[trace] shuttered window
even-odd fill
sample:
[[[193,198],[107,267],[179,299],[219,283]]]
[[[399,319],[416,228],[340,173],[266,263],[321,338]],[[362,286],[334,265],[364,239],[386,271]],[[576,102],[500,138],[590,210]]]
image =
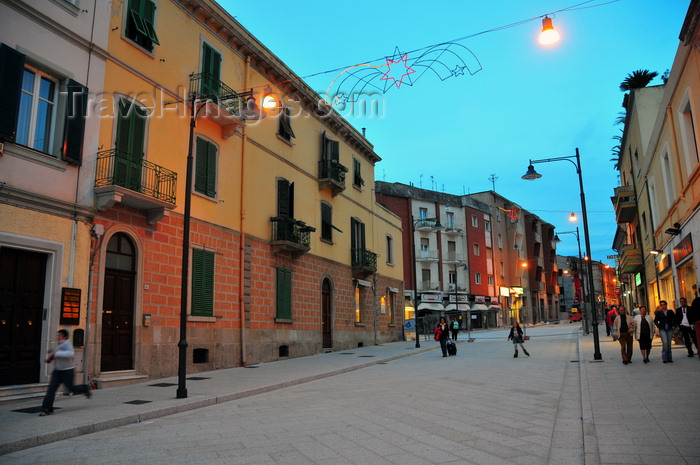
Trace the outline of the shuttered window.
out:
[[[287,141],[291,141],[291,137],[292,138],[296,137],[292,129],[291,125],[290,108],[283,108],[279,115],[278,135],[282,138]]]
[[[201,138],[197,138],[196,148],[195,175],[195,191],[209,197],[216,198],[217,161],[217,146],[210,142]]]
[[[327,241],[332,243],[332,209],[331,205],[326,202],[321,202],[321,240]]]
[[[291,310],[292,294],[292,271],[284,268],[277,268],[276,298],[277,302],[276,309],[276,317],[279,319],[291,320],[292,316]]]
[[[206,43],[203,43],[202,56],[202,66],[201,93],[208,98],[215,98],[220,96],[221,90],[220,76],[221,62],[221,54],[214,49],[213,47]]]
[[[155,15],[156,7],[155,3],[150,0],[129,0],[129,4],[127,22],[125,36],[143,48],[150,52],[153,50],[153,44],[160,45],[155,29]]]
[[[215,253],[213,252],[200,249],[192,249],[192,281],[191,312],[193,316],[213,316],[214,300],[214,277]]]

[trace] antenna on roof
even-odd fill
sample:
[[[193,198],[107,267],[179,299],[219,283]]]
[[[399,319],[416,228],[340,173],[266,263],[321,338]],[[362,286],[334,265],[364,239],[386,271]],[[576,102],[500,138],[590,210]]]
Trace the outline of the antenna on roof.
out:
[[[497,178],[498,180],[498,176],[496,176],[493,172],[489,177],[488,179],[492,182],[492,189],[495,193],[495,182]]]

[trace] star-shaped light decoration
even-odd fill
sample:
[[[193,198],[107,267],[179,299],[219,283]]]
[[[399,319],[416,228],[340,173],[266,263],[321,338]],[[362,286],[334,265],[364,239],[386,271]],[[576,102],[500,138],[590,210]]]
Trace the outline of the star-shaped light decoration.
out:
[[[403,82],[403,78],[415,72],[414,69],[410,68],[406,62],[409,54],[400,54],[398,47],[397,46],[394,57],[401,55],[398,59],[386,58],[386,65],[388,68],[385,74],[381,78],[381,80],[393,80],[393,84],[399,89]],[[393,64],[402,64],[403,68],[397,71],[406,71],[397,79],[389,74],[392,72],[391,66]],[[409,78],[408,85],[412,85]]]
[[[504,211],[507,212],[507,216],[513,221],[515,221],[519,216],[517,212],[517,208],[510,209],[506,209],[501,207],[498,207],[499,209]]]
[[[465,70],[466,66],[461,66],[457,65],[451,72],[454,77],[461,75],[464,75],[464,68]]]

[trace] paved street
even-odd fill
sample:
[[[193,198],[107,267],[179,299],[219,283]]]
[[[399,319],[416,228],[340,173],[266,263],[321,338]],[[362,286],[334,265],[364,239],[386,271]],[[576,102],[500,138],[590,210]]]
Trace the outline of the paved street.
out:
[[[618,345],[601,333],[602,362],[593,362],[593,336],[580,336],[579,325],[566,324],[527,328],[529,357],[514,358],[504,329],[471,333],[476,342],[459,342],[457,357],[442,358],[434,341],[424,341],[418,351],[410,341],[265,364],[255,368],[242,368],[199,374],[210,379],[188,382],[190,400],[205,406],[165,416],[166,409],[185,401],[174,399],[175,387],[152,387],[154,383],[96,391],[93,399],[67,398],[57,400],[57,414],[44,418],[15,412],[17,405],[0,408],[0,443],[18,442],[29,431],[46,429],[45,445],[17,450],[1,457],[2,464],[321,464],[325,465],[376,464],[700,464],[700,407],[696,401],[700,392],[700,361],[686,357],[685,348],[674,345],[674,364],[662,364],[657,340],[648,366],[641,363],[636,346],[632,365],[621,364]],[[70,425],[90,431],[81,421],[104,424],[110,416],[124,420],[93,434],[69,433]],[[62,429],[73,438],[50,443],[50,434],[60,437]],[[124,404],[125,399],[148,399],[143,405]],[[142,421],[134,423],[140,408]],[[216,403],[204,401],[211,398],[221,399]]]

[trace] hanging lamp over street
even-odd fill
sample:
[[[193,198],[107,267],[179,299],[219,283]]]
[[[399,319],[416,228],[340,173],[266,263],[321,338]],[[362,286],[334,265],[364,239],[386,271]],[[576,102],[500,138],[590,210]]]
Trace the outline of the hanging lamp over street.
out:
[[[542,31],[539,37],[539,43],[543,45],[551,45],[559,41],[560,37],[559,33],[555,30],[553,26],[552,19],[547,16],[545,16],[542,21]]]

